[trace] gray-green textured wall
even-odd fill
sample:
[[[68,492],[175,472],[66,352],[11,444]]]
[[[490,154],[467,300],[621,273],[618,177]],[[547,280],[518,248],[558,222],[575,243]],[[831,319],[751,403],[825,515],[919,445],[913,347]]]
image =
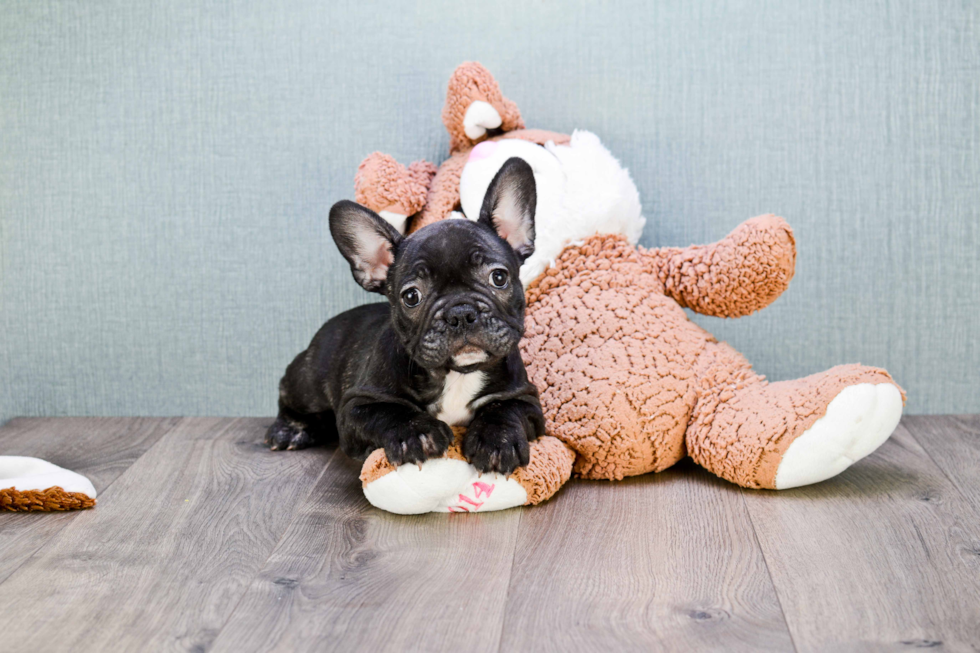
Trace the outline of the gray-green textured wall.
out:
[[[325,216],[333,201],[352,196],[352,177],[362,156],[381,149],[406,162],[423,157],[440,162],[449,142],[439,119],[447,78],[457,63],[474,58],[488,66],[530,125],[566,132],[578,127],[594,131],[634,174],[648,220],[645,245],[681,245],[718,239],[746,217],[772,211],[789,219],[799,246],[797,274],[785,296],[756,316],[733,321],[696,319],[741,350],[771,379],[792,378],[847,361],[886,367],[909,392],[909,412],[980,412],[980,13],[976,2],[853,1],[689,2],[425,2],[384,5],[367,2],[169,0],[165,2],[22,0],[0,6],[0,421],[15,415],[118,414],[272,415],[280,372],[326,317],[372,298],[356,287],[329,237]]]

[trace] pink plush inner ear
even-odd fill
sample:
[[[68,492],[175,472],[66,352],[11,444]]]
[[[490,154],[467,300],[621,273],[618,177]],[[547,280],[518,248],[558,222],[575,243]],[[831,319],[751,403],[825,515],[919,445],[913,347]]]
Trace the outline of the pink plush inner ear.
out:
[[[475,161],[486,158],[492,155],[499,145],[499,143],[495,141],[483,141],[474,147],[471,151],[469,157],[469,161]]]

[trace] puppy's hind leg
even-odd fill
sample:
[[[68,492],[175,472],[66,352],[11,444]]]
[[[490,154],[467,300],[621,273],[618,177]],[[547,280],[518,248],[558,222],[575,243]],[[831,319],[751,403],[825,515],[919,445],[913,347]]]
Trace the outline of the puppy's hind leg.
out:
[[[273,451],[306,449],[311,446],[337,440],[336,418],[326,393],[323,369],[328,366],[329,361],[323,362],[318,342],[321,338],[322,329],[315,338],[310,348],[299,353],[288,366],[279,384],[278,416],[266,433],[265,442]]]
[[[288,368],[280,384],[279,405],[278,417],[266,432],[265,441],[272,451],[305,449],[316,444],[337,439],[335,415],[324,399],[311,390],[315,385],[307,379],[304,368],[295,361]],[[300,362],[304,358],[302,354],[295,359]]]
[[[281,405],[279,413],[276,419],[266,432],[265,443],[272,451],[304,449],[315,445],[328,443],[337,440],[335,418],[332,411],[308,415],[300,415]]]

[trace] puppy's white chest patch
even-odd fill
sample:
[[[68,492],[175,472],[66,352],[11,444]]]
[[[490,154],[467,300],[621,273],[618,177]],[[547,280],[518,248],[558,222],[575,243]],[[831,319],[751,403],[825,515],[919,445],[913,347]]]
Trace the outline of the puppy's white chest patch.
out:
[[[473,410],[468,406],[483,388],[486,381],[486,374],[481,371],[466,373],[451,371],[447,374],[444,384],[442,393],[438,399],[428,407],[428,411],[438,419],[452,426],[460,426],[467,425],[473,417]]]

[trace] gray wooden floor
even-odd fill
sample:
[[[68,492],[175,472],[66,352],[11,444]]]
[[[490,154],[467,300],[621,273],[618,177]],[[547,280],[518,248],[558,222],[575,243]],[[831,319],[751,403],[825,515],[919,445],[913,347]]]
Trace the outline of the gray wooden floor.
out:
[[[58,514],[0,514],[0,651],[265,651],[340,650],[552,651],[628,650],[811,651],[939,649],[980,652],[980,417],[906,417],[888,444],[837,478],[817,486],[779,493],[741,490],[685,463],[667,472],[617,483],[572,481],[546,505],[491,514],[400,517],[373,510],[362,497],[355,464],[333,449],[273,453],[258,444],[270,419],[15,419],[0,430],[0,453],[42,457],[88,475],[101,493],[95,510]]]

